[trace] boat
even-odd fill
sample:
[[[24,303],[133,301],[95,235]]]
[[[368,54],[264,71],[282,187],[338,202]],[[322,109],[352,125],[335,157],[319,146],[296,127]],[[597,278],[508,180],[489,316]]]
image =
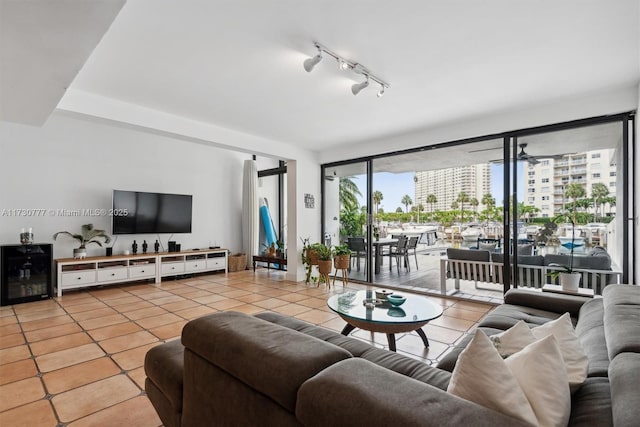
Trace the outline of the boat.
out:
[[[477,241],[478,238],[484,237],[484,233],[480,225],[469,225],[466,229],[462,230],[460,234],[464,242],[465,241]]]
[[[560,245],[568,249],[570,249],[580,247],[585,245],[585,241],[584,238],[580,237],[563,237],[558,237],[559,241],[560,239]]]

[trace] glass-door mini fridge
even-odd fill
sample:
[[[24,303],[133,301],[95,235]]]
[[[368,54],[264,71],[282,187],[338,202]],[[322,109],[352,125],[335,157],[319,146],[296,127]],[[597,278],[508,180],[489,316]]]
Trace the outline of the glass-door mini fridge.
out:
[[[52,244],[27,244],[25,245],[6,245],[0,246],[0,305],[5,306],[51,298],[53,294],[52,277]]]

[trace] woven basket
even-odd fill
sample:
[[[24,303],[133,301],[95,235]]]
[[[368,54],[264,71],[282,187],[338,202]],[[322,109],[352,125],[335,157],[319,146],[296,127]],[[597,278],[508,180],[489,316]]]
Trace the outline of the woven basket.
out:
[[[247,259],[246,254],[236,254],[228,256],[228,271],[233,272],[242,271],[246,269]]]

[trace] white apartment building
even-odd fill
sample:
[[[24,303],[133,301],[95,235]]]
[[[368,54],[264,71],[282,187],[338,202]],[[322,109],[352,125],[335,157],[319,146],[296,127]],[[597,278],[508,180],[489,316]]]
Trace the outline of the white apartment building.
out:
[[[426,201],[429,194],[434,194],[438,200],[433,206],[433,210],[450,210],[453,202],[457,199],[460,192],[465,192],[471,198],[475,198],[480,202],[484,194],[489,193],[491,184],[490,165],[486,163],[480,164],[436,170],[416,172],[414,205],[422,204],[426,212],[431,211],[431,205]],[[478,209],[483,209],[480,205]]]
[[[563,194],[568,183],[578,183],[584,185],[588,197],[591,197],[591,189],[593,184],[601,182],[607,186],[612,197],[616,194],[616,166],[611,161],[614,149],[603,149],[567,155],[560,160],[548,159],[542,160],[537,164],[528,164],[524,169],[525,204],[536,207],[541,210],[537,215],[543,217],[552,217],[562,212],[567,204],[572,203],[570,199]],[[611,211],[615,212],[615,207],[611,207]]]

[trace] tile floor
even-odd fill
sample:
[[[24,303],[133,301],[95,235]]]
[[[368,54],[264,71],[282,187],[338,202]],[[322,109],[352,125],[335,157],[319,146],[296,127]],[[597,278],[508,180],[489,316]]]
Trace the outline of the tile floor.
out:
[[[65,293],[61,298],[0,308],[0,423],[1,427],[22,426],[157,426],[162,425],[144,392],[144,355],[153,346],[178,337],[184,324],[191,319],[221,310],[233,310],[252,314],[264,311],[280,312],[339,332],[345,323],[326,306],[326,300],[331,293],[345,291],[339,283],[332,289],[285,281],[283,272],[259,269],[256,273],[249,271],[226,274],[219,273],[178,280],[167,280],[160,284],[140,283],[89,289]],[[444,314],[424,328],[430,340],[430,349],[425,349],[416,333],[397,335],[397,352],[432,364],[441,358],[453,344],[474,328],[477,323],[493,306],[480,303],[431,297],[445,308]],[[387,346],[386,335],[357,330],[351,335],[382,348]],[[366,289],[364,285],[348,284],[348,290]]]

